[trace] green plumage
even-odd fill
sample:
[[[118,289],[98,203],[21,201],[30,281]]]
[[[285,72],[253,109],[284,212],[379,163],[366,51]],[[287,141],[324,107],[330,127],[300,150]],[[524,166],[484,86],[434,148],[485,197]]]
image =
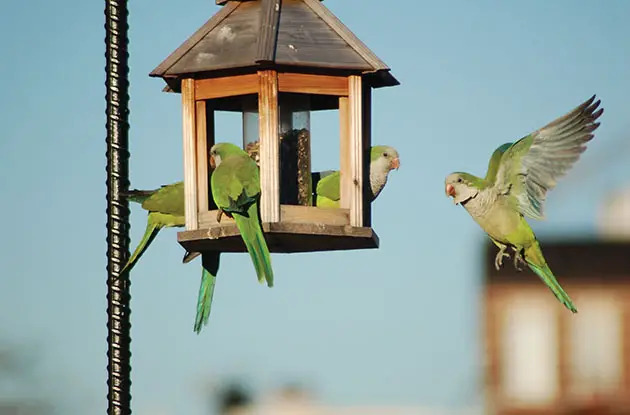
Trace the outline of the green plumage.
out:
[[[148,211],[147,225],[143,236],[140,242],[124,266],[123,271],[130,271],[141,257],[162,228],[167,227],[181,227],[185,225],[184,210],[183,202],[184,196],[184,186],[183,182],[177,182],[152,191],[138,190],[132,190],[124,195],[131,201],[136,202],[141,204],[142,208]]]
[[[340,171],[335,171],[335,172],[323,178],[318,182],[316,190],[316,206],[321,207],[327,207],[338,208],[340,204]]]
[[[224,210],[233,216],[244,240],[260,281],[266,280],[269,286],[273,286],[273,275],[269,254],[259,222],[257,207],[257,202],[260,192],[260,188],[257,168],[253,169],[251,164],[237,156],[219,169],[219,174],[213,174],[211,180],[217,181],[212,185],[215,204],[219,200],[226,204]],[[125,265],[124,270],[130,271],[146,251],[161,229],[165,227],[185,227],[184,183],[180,181],[154,190],[132,190],[125,194],[128,200],[141,204],[142,208],[148,211],[147,226],[142,239]],[[197,334],[208,323],[220,260],[220,252],[205,252],[202,257],[202,273],[198,295],[194,330]],[[317,187],[323,197],[322,206],[329,202],[331,207],[338,207],[340,198],[339,189],[339,171],[326,171],[317,174],[321,179],[322,185]],[[391,160],[399,155],[389,146],[374,146],[372,153],[372,163],[381,159],[382,163],[374,165],[377,173],[382,170],[380,165],[387,165],[387,172],[392,169]],[[227,147],[217,153],[221,159],[221,153],[225,153],[225,159],[243,154],[237,146]],[[382,183],[371,183],[371,187],[381,190],[384,182],[380,174],[376,174],[373,179]],[[183,262],[188,262],[196,257],[199,253],[187,253]],[[227,185],[220,191],[215,192],[214,188],[221,189],[223,180],[227,180]],[[224,173],[230,170],[230,165],[234,170],[230,173]],[[388,151],[392,154],[387,154],[388,159],[383,155]]]
[[[210,314],[216,280],[216,276],[218,273],[220,258],[220,252],[213,251],[211,252],[207,252],[202,255],[202,274],[198,296],[195,321],[194,326],[194,331],[199,334],[203,326],[207,325]]]
[[[593,138],[592,132],[600,125],[596,121],[604,110],[597,109],[601,101],[594,102],[594,96],[572,111],[512,144],[506,143],[496,149],[490,160],[485,178],[480,178],[470,174],[458,172],[448,176],[445,181],[447,195],[452,196],[455,203],[463,205],[473,218],[490,237],[499,250],[495,260],[495,266],[498,270],[505,256],[510,256],[505,252],[509,247],[514,253],[515,267],[520,262],[528,265],[530,269],[540,277],[562,304],[575,314],[577,310],[570,298],[560,285],[544,259],[539,243],[525,218],[544,219],[543,210],[547,192],[555,187],[557,180],[569,170],[586,148],[585,144]]]
[[[273,273],[269,251],[263,235],[258,216],[258,200],[260,196],[260,182],[258,168],[253,160],[239,147],[230,143],[218,143],[211,148],[211,157],[214,161],[216,167],[211,176],[211,188],[213,198],[218,208],[234,217],[235,221],[255,267],[259,282],[266,281],[269,288],[273,286]]]
[[[141,204],[142,208],[148,211],[147,225],[144,235],[122,270],[130,271],[146,251],[161,229],[165,227],[185,227],[184,187],[184,183],[180,181],[151,191],[143,190],[133,190],[124,194],[129,200]],[[202,263],[202,273],[197,305],[197,313],[195,318],[194,331],[199,333],[202,327],[207,324],[211,308],[214,289],[219,262],[219,252],[212,252],[203,254]],[[191,259],[194,255],[188,255]]]
[[[489,162],[487,172],[485,179],[488,183],[493,184],[496,178],[497,173],[500,165],[500,163],[503,153],[508,150],[513,143],[505,143],[497,148],[493,153]]]
[[[397,151],[391,146],[378,145],[371,147],[370,153],[370,169],[369,174],[370,182],[367,188],[370,202],[374,201],[386,184],[389,172],[399,167],[399,156]],[[340,207],[341,192],[340,187],[341,175],[339,171],[333,171],[321,177],[316,187],[316,207],[336,208]]]
[[[577,313],[577,309],[572,302],[568,295],[559,284],[546,262],[543,255],[538,241],[534,241],[524,252],[524,258],[531,270],[533,270],[550,289],[559,301],[573,313]]]

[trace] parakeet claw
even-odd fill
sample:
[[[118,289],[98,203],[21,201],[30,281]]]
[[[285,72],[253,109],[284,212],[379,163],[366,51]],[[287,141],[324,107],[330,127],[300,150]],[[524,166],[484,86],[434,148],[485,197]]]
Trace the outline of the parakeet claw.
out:
[[[222,209],[218,209],[217,216],[217,222],[220,223],[221,221],[222,216],[224,212],[223,211]]]
[[[502,265],[503,259],[504,257],[508,257],[510,256],[509,254],[505,252],[506,247],[504,246],[502,247],[501,247],[495,258],[495,266],[496,270],[499,270]]]
[[[517,271],[522,271],[523,268],[519,268],[519,263],[522,263],[523,265],[527,265],[520,252],[516,250],[515,249],[514,256],[514,266]]]

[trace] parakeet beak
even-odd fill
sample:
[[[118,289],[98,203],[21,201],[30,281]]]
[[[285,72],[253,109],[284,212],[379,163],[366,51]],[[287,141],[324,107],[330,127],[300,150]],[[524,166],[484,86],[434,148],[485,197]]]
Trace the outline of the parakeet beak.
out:
[[[210,158],[209,163],[212,169],[214,170],[216,167],[216,163],[215,159],[213,155],[211,155]]]
[[[446,187],[446,195],[449,196],[455,197],[456,196],[456,192],[454,186],[450,184],[447,184]]]
[[[394,169],[398,170],[400,166],[400,161],[398,157],[392,160],[390,165],[390,169]]]

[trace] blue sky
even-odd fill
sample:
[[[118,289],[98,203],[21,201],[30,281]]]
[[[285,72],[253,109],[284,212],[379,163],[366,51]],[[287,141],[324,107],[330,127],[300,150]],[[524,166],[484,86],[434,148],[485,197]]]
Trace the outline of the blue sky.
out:
[[[199,337],[192,332],[200,263],[180,265],[182,253],[174,230],[163,231],[132,274],[133,406],[136,414],[203,414],[207,388],[233,376],[245,378],[260,393],[297,379],[308,385],[328,404],[385,404],[460,407],[476,405],[481,401],[482,364],[478,322],[483,234],[465,212],[444,197],[443,178],[454,169],[483,175],[490,154],[497,145],[520,137],[563,114],[597,92],[606,110],[595,140],[571,174],[549,196],[547,221],[533,225],[542,238],[594,234],[594,217],[603,195],[628,184],[630,29],[624,18],[630,14],[630,3],[615,0],[606,3],[538,0],[530,2],[468,1],[431,2],[363,0],[358,14],[355,3],[329,0],[324,3],[390,66],[402,85],[374,92],[373,141],[395,145],[403,163],[373,207],[373,224],[382,241],[380,250],[273,256],[277,284],[271,291],[257,284],[246,255],[227,255],[222,263],[210,324]],[[4,80],[0,109],[0,172],[4,202],[0,206],[5,237],[1,239],[0,340],[41,347],[39,394],[54,396],[64,414],[105,410],[106,347],[104,39],[102,2],[71,1],[54,3],[42,1],[8,3],[0,17],[0,79]],[[160,0],[131,3],[131,186],[150,189],[182,178],[180,96],[161,93],[163,82],[146,75],[217,10],[211,0],[190,0],[181,5]],[[336,126],[328,115],[313,116],[313,132],[322,145],[313,149],[315,169],[336,167],[337,159],[324,149],[336,147]],[[132,245],[144,232],[145,214],[135,205],[132,212]],[[233,118],[219,134],[230,135]]]

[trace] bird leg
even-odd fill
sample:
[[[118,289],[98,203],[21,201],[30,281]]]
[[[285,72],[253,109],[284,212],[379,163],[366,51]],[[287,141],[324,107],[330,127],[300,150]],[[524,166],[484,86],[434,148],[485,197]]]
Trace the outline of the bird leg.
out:
[[[514,266],[517,271],[522,271],[522,268],[519,268],[519,263],[522,263],[523,265],[527,265],[526,261],[523,258],[520,250],[513,248],[514,252]]]
[[[507,247],[506,245],[500,245],[502,246],[496,245],[499,246],[499,251],[496,256],[495,259],[495,267],[498,271],[502,265],[503,258],[506,257],[510,257],[509,253],[506,253],[505,251]]]
[[[224,212],[223,213],[223,209],[219,208],[217,214],[217,222],[220,223],[221,221],[222,216]]]

